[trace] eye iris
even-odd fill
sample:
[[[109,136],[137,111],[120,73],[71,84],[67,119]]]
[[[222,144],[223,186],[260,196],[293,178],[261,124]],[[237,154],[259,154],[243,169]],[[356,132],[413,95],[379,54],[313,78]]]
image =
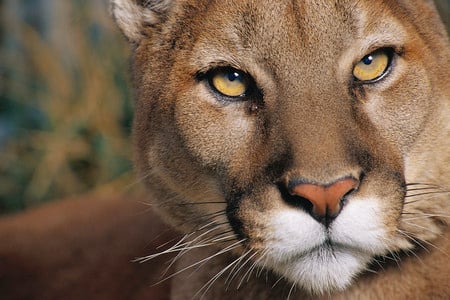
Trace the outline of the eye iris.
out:
[[[231,97],[237,97],[241,96],[246,93],[247,87],[247,83],[245,79],[244,75],[239,72],[235,71],[222,71],[215,74],[212,78],[211,82],[213,86],[217,91],[226,96]]]
[[[353,72],[355,78],[360,81],[368,81],[373,80],[378,78],[385,73],[388,68],[389,64],[389,56],[386,50],[379,50],[365,56],[359,63],[355,65]]]

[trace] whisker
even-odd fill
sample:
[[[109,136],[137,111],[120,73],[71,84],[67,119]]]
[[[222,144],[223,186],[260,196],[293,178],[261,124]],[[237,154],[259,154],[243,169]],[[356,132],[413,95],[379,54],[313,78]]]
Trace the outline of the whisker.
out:
[[[163,275],[164,276],[173,264],[178,261],[181,257],[189,251],[200,247],[213,245],[217,243],[211,240],[217,237],[217,235],[212,238],[207,238],[199,241],[198,240],[204,236],[215,230],[219,229],[220,226],[216,226],[209,230],[196,237],[196,238],[184,244],[185,246],[181,248],[179,246],[179,253],[174,257],[169,265]],[[197,242],[198,241],[198,245],[190,246],[193,244]],[[222,235],[224,233],[220,233],[218,236]]]
[[[272,285],[271,289],[275,288],[275,287],[280,281],[284,279],[283,275],[282,277],[281,275],[280,278]]]
[[[230,268],[234,265],[238,264],[242,259],[244,257],[249,253],[250,253],[251,249],[244,254],[236,259],[225,267],[213,277],[205,284],[201,287],[193,297],[194,298],[198,295],[199,295],[202,290],[205,289],[200,299],[202,299],[206,294],[215,282]]]
[[[240,286],[241,286],[247,276],[247,282],[249,281],[252,273],[254,269],[259,263],[262,258],[261,257],[259,258],[253,262],[253,263],[247,271],[242,277],[241,282],[239,283],[238,290]],[[256,252],[255,255],[259,253],[257,252]],[[254,256],[253,254],[252,258]]]
[[[442,187],[436,184],[426,183],[408,183],[404,186],[426,186],[438,188],[442,188]]]
[[[261,277],[262,273],[265,269],[266,268],[266,264],[264,263],[263,262],[261,266],[260,264],[257,274],[256,272],[256,276],[257,278]],[[263,254],[265,253],[261,254],[261,260],[265,259],[265,254]],[[267,283],[267,280],[266,281]]]
[[[168,241],[163,243],[156,247],[156,250],[158,250],[162,248],[163,248],[169,244],[170,244],[176,240],[178,238],[173,238]]]
[[[204,223],[210,221],[212,221],[204,225],[197,225],[192,232],[199,231],[206,227],[213,225],[214,225],[215,221],[213,219],[220,216],[225,215],[226,215],[226,212],[222,210],[214,212],[213,212],[209,214],[203,215],[197,218],[189,219],[190,224],[200,223]],[[178,224],[174,225],[175,228],[183,226],[186,222],[181,220]],[[212,215],[217,214],[211,218],[206,219],[204,218]]]
[[[449,191],[436,191],[434,192],[418,193],[416,194],[406,195],[405,198],[409,198],[423,196],[429,195],[444,194],[450,193]],[[406,201],[404,202],[405,206],[406,204],[410,204],[415,203],[419,201],[430,200],[430,198],[424,198],[422,199],[412,200]]]
[[[204,222],[209,222],[210,220],[214,220],[215,218],[219,216],[226,215],[226,212],[224,211],[220,211],[213,213],[202,216],[202,218],[199,218]],[[209,217],[207,218],[203,220],[204,217]]]
[[[212,240],[210,241],[214,243],[221,242],[225,242],[233,240],[235,240],[235,236],[236,237],[233,233],[232,235],[229,235],[222,237],[217,238],[217,237]]]
[[[255,261],[254,262],[249,271],[251,271],[248,274],[247,278],[247,282],[249,282],[250,278],[251,278],[252,274],[257,267],[258,269],[257,273],[256,271],[256,276],[259,277],[257,276],[261,268],[260,269],[259,264],[262,259],[262,257],[259,258]]]
[[[181,257],[189,251],[193,249],[191,248],[192,249],[188,249],[182,253],[181,252],[173,259],[172,260],[170,264],[166,269],[162,275],[163,276],[165,276],[170,269],[172,265],[176,263]],[[206,246],[210,246],[215,245],[219,243],[224,243],[233,242],[237,240],[234,238],[232,239],[226,240],[214,243],[211,243]],[[197,269],[192,272],[193,273],[194,273],[200,269],[202,266],[208,262],[206,261],[204,262],[195,268]]]
[[[239,265],[239,264],[247,255],[253,251],[253,249],[250,249],[242,255],[240,256],[239,261],[230,271],[225,281],[226,284],[228,282],[226,289],[227,291],[229,288],[231,283],[234,278],[240,271],[240,270],[243,266],[242,264],[236,271],[236,269]],[[244,263],[245,265],[245,262]]]
[[[216,223],[215,222],[216,221],[214,221],[210,222],[210,223],[199,228],[199,230],[203,230],[204,229],[212,224]],[[218,226],[223,225],[227,225],[230,223],[226,222],[221,222],[223,223],[218,223],[214,224]]]
[[[421,193],[419,193],[408,195],[406,195],[406,197],[419,196],[423,195],[436,194],[443,194],[450,193],[449,191],[445,190],[437,190],[433,191]]]
[[[170,249],[154,254],[134,259],[133,262],[145,263],[146,262],[160,256],[167,254],[174,253],[182,251],[189,250],[206,247],[209,246],[214,245],[214,243],[207,243],[203,244],[199,244],[191,246],[185,245],[182,246],[182,248],[178,248]]]
[[[438,247],[434,244],[429,241],[425,240],[419,240],[411,235],[403,231],[403,233],[405,236],[410,238],[414,243],[418,245],[422,248],[427,252],[429,253],[431,251],[421,243],[423,243],[433,248],[443,254],[447,256],[449,255],[447,252],[442,249]],[[429,229],[419,225],[411,223],[407,223],[410,225],[414,226],[414,225],[419,228],[430,231],[431,232],[437,234]]]
[[[266,250],[264,250],[261,254],[260,260],[264,262],[262,262],[260,267],[256,275],[259,278],[262,274],[263,270],[264,271],[266,267],[266,261],[263,261],[266,257],[268,251]],[[267,279],[266,277],[266,283],[267,281],[268,277]]]
[[[398,266],[396,267],[401,268],[400,264],[401,260],[401,258],[398,254],[393,251],[389,250],[389,255],[383,255],[382,258],[385,259],[393,261]]]
[[[178,246],[179,248],[182,242],[186,239],[188,238],[189,234],[187,234],[181,238],[176,244],[165,250],[151,255],[139,258],[137,258],[132,262],[145,262],[161,255],[167,254],[170,253],[175,252],[175,248],[176,250]]]
[[[411,212],[404,212],[403,215],[416,215],[415,217],[403,218],[403,220],[415,220],[420,219],[437,218],[450,218],[450,215],[434,214],[415,213]]]
[[[377,271],[372,269],[369,267],[365,267],[364,270],[366,272],[374,274],[378,274],[378,272]],[[377,259],[373,259],[372,262],[375,262],[382,270],[383,268],[381,264]]]
[[[407,193],[411,192],[420,191],[433,191],[448,192],[445,190],[440,188],[430,187],[422,187],[424,188],[419,188],[407,189],[406,191]]]
[[[411,222],[407,222],[407,221],[403,219],[401,220],[406,221],[403,223],[409,224],[407,225],[413,226],[422,230],[432,233],[439,236],[440,232],[436,232],[426,227],[422,226],[419,225]]]
[[[171,253],[180,252],[185,252],[193,249],[200,248],[215,244],[207,239],[201,241],[199,239],[208,234],[216,230],[220,229],[221,225],[216,223],[216,226],[202,233],[190,241],[184,242],[195,234],[200,231],[195,231],[184,236],[173,246],[163,251],[154,254],[139,258],[138,258],[133,261],[142,263],[150,260],[162,255]],[[196,245],[191,245],[194,243],[198,241],[200,241]],[[212,221],[209,225],[213,225]]]
[[[430,192],[418,193],[404,196],[406,197],[404,198],[419,196],[435,194],[443,194],[450,193],[449,191],[443,191],[437,190],[439,191],[434,191]]]
[[[224,201],[206,201],[204,202],[198,202],[182,203],[176,205],[179,206],[191,206],[198,205],[215,204],[226,204],[226,202]]]
[[[188,242],[190,244],[197,243],[195,242],[199,241],[199,243],[209,243],[209,241],[207,240],[212,238],[208,238],[201,240],[200,239],[217,230],[223,228],[223,224],[215,224],[215,222],[214,221],[204,226],[201,230],[197,230],[192,233],[191,235],[193,235],[195,233],[199,233],[204,230],[209,229],[208,230],[200,234],[196,237]],[[216,237],[221,235],[225,232],[220,233],[213,236]],[[213,228],[207,229],[212,226],[214,227],[211,227]]]
[[[223,240],[219,242],[215,243],[217,244],[218,243],[224,243],[235,242],[236,240],[235,236],[233,234],[232,238],[231,238],[227,240]],[[204,262],[198,266],[197,265],[196,271],[198,270],[205,265],[208,261],[206,261]]]
[[[293,283],[291,288],[290,289],[289,294],[288,292],[287,300],[289,300],[292,293],[296,286],[296,283]]]
[[[420,262],[422,266],[425,266],[425,264],[423,260],[412,250],[409,250],[404,253],[406,253],[408,254],[406,255],[411,254]]]
[[[181,269],[156,283],[153,285],[157,285],[191,268],[204,263],[205,262],[209,261],[214,258],[220,255],[230,251],[239,247],[241,243],[242,243],[246,240],[244,239],[236,242],[219,251],[212,255],[199,261]]]
[[[399,268],[401,268],[400,264],[401,262],[401,258],[399,254],[394,252],[390,251],[390,253],[392,256],[394,260],[398,267]]]
[[[379,259],[375,258],[373,260],[378,266],[381,270],[384,270],[384,267],[382,263]]]
[[[406,231],[398,229],[397,232],[401,233],[403,235],[413,242],[414,244],[419,246],[420,247],[425,251],[429,253],[429,249],[428,249],[416,238],[411,234]]]
[[[241,277],[241,279],[237,287],[238,290],[241,287],[246,275],[248,271]],[[251,259],[257,255],[258,253],[259,252],[255,252],[254,254],[249,257],[243,265],[243,266],[247,264],[247,263],[251,261]]]

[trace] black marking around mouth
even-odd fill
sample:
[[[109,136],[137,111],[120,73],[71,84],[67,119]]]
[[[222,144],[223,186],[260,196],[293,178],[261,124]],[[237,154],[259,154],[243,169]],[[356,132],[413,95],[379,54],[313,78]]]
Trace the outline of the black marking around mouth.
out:
[[[244,231],[244,225],[239,216],[239,205],[241,201],[245,194],[245,192],[240,191],[232,193],[226,200],[227,204],[226,213],[229,223],[233,230],[239,240],[243,240],[247,238],[247,236]]]

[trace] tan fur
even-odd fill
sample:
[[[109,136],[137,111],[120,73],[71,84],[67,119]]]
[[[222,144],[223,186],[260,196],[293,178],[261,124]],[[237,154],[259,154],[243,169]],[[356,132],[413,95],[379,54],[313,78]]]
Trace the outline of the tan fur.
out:
[[[214,253],[220,253],[192,277],[189,271],[180,273],[172,295],[173,299],[188,299],[205,294],[208,299],[267,299],[284,298],[292,292],[299,297],[349,299],[393,299],[426,298],[445,299],[450,297],[449,219],[450,215],[450,101],[450,48],[447,35],[432,3],[418,0],[334,1],[191,1],[183,0],[165,1],[159,21],[146,26],[140,14],[128,13],[123,21],[121,6],[134,2],[130,0],[116,0],[114,13],[123,32],[133,43],[133,73],[136,92],[136,108],[134,134],[137,167],[155,197],[154,202],[165,219],[198,242],[203,231],[205,237],[234,230],[235,235],[232,241],[190,251],[180,259],[178,268],[190,265]],[[327,185],[346,175],[361,179],[359,189],[348,196],[348,208],[363,214],[356,217],[344,209],[334,222],[345,224],[329,235],[336,250],[331,250],[323,244],[305,254],[308,258],[325,253],[318,259],[302,262],[303,268],[289,269],[301,259],[294,256],[295,249],[288,250],[290,228],[296,225],[298,231],[318,227],[287,202],[280,188],[297,179]],[[232,67],[251,75],[261,93],[256,98],[239,101],[224,100],[212,92],[202,74],[219,66]],[[379,48],[391,48],[395,54],[388,75],[377,83],[358,86],[352,80],[352,68],[362,57]],[[381,268],[376,268],[367,261],[391,255],[398,259],[398,263],[380,262]],[[233,270],[237,274],[239,290],[225,291]],[[289,225],[283,216],[299,215],[311,225],[296,223],[295,216]],[[358,231],[359,222],[366,228],[376,228],[367,239]],[[137,4],[144,11],[161,3],[155,0]],[[240,246],[224,254],[218,251],[240,240]],[[299,280],[295,274],[302,271],[316,275],[303,275],[311,282]],[[251,272],[253,261],[263,275],[258,278]],[[346,254],[358,261],[354,270],[349,266]],[[344,235],[345,247],[334,242]],[[368,268],[377,270],[375,275],[363,270]],[[244,267],[232,269],[230,262]],[[241,254],[246,263],[235,260]],[[282,276],[275,289],[270,287]],[[225,275],[214,278],[223,270]]]

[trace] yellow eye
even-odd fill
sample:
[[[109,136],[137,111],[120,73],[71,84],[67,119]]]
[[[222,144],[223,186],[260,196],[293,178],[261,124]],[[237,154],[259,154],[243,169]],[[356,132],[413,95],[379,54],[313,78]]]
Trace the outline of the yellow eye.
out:
[[[237,70],[233,69],[223,69],[225,70],[220,70],[214,73],[210,81],[212,86],[220,93],[226,96],[231,97],[235,97],[244,96],[248,88],[248,80],[246,75]]]
[[[367,55],[356,64],[353,70],[353,74],[356,79],[360,81],[370,81],[376,79],[385,74],[389,66],[390,60],[390,56],[387,50],[383,49],[371,53]]]

